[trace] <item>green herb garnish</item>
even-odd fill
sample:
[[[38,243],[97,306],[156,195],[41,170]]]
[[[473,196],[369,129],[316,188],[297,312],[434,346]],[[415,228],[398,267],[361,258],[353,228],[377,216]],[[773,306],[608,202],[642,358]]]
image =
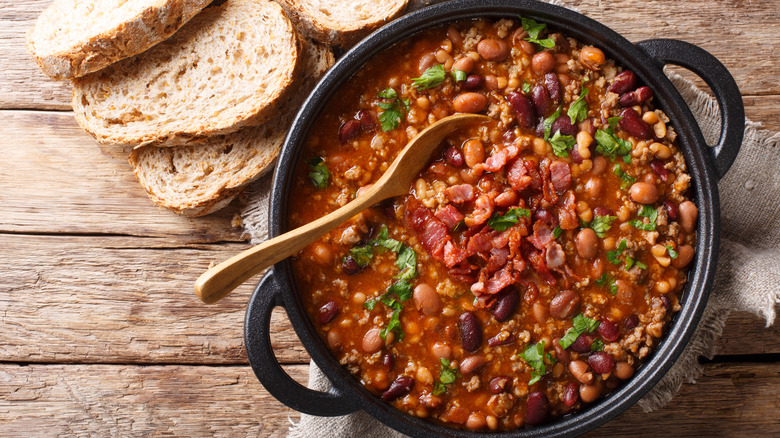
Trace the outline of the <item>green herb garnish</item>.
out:
[[[608,287],[611,295],[616,295],[617,291],[617,286],[615,282],[615,278],[610,275],[604,272],[601,277],[594,281],[596,285],[604,287]]]
[[[446,79],[446,71],[443,65],[439,64],[431,67],[425,70],[420,77],[412,79],[414,87],[420,90],[423,90],[435,87],[443,83]]]
[[[498,231],[504,231],[513,225],[519,222],[520,217],[530,217],[530,210],[523,208],[513,208],[508,210],[506,214],[502,215],[497,212],[495,212],[487,222],[488,226]]]
[[[602,350],[604,346],[603,342],[599,339],[595,339],[591,345],[591,351],[593,352],[597,352]]]
[[[539,341],[538,343],[529,345],[520,356],[534,369],[531,374],[531,380],[527,383],[530,385],[539,381],[543,377],[546,372],[546,368],[544,360],[545,358],[550,362],[555,362],[550,353],[544,353],[544,348],[545,344],[544,341]]]
[[[564,349],[567,348],[576,341],[579,336],[586,332],[592,332],[597,329],[600,323],[598,320],[594,320],[586,317],[582,314],[577,314],[572,321],[573,325],[559,341],[559,343]]]
[[[532,90],[530,83],[529,84],[526,80],[522,85],[522,91],[527,94],[531,92]]]
[[[626,239],[622,239],[616,249],[612,251],[608,251],[606,255],[608,260],[613,264],[620,264],[620,260],[617,257],[622,254],[622,253],[627,247],[627,243]]]
[[[599,238],[605,238],[606,234],[610,229],[613,223],[617,218],[616,216],[611,216],[597,216],[586,226],[588,227],[594,230],[594,231]]]
[[[588,113],[587,104],[584,98],[588,95],[589,91],[588,89],[583,87],[580,95],[570,106],[567,113],[573,125],[578,123],[586,118]]]
[[[666,245],[665,248],[667,249],[668,253],[672,259],[676,259],[678,257],[678,253],[675,251],[671,245]]]
[[[365,245],[361,246],[354,247],[349,250],[349,256],[353,258],[357,263],[360,267],[364,267],[371,263],[373,256],[373,245]]]
[[[553,236],[556,240],[562,233],[562,228],[561,230],[560,226],[556,226],[553,230]]]
[[[559,107],[551,116],[545,119],[543,123],[544,129],[544,137],[545,141],[549,140],[551,132],[551,127],[554,121],[560,116],[561,108]]]
[[[563,157],[568,157],[569,155],[568,151],[576,144],[576,140],[573,136],[567,135],[562,135],[560,131],[556,131],[556,132],[553,136],[549,141],[552,147],[553,151],[556,156]]]
[[[466,80],[468,76],[466,72],[461,70],[455,69],[453,69],[452,74],[456,82],[460,82]]]
[[[648,223],[644,223],[641,219],[637,219],[629,221],[631,225],[638,229],[646,231],[656,231],[656,222],[658,214],[657,209],[649,205],[644,205],[638,214],[638,215],[642,217],[648,217]]]
[[[632,145],[629,141],[621,139],[615,135],[612,127],[611,126],[605,130],[600,129],[596,131],[595,138],[597,144],[596,151],[600,154],[608,157],[612,160],[621,155],[625,163],[630,163],[631,159],[630,153],[632,149]]]
[[[310,170],[309,177],[313,184],[319,189],[323,189],[327,187],[329,181],[330,173],[326,166],[323,157],[316,157],[309,161],[308,166]]]
[[[434,387],[432,393],[435,395],[443,394],[446,390],[446,385],[453,383],[460,375],[456,368],[451,368],[451,361],[445,358],[440,358],[440,372],[439,379],[434,383]]]
[[[624,189],[628,188],[632,183],[636,182],[636,178],[628,175],[621,168],[620,164],[616,164],[614,168],[613,173],[617,176],[622,180],[621,187]]]
[[[378,94],[378,97],[389,100],[389,102],[380,102],[376,104],[384,110],[379,116],[381,127],[384,132],[391,131],[399,126],[404,111],[408,111],[411,103],[407,100],[400,99],[396,91],[392,88],[387,88]]]
[[[549,38],[545,39],[538,39],[539,36],[542,30],[546,29],[546,24],[537,22],[531,18],[527,18],[521,17],[522,27],[529,33],[529,37],[524,40],[534,43],[546,48],[552,48],[556,46],[554,40]]]

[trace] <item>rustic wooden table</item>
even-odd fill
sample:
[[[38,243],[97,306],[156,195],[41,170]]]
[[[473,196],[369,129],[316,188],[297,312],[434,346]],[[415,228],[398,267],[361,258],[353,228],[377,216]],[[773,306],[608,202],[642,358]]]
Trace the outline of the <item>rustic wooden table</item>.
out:
[[[75,122],[70,111],[70,86],[46,79],[24,49],[24,33],[49,0],[0,0],[0,188],[0,436],[61,435],[281,436],[299,415],[277,402],[265,392],[248,367],[242,340],[244,307],[254,284],[247,284],[215,306],[201,305],[192,292],[192,281],[210,264],[247,247],[242,231],[230,224],[239,206],[205,218],[189,219],[155,208],[133,177],[122,149],[98,146]],[[759,436],[780,432],[780,328],[765,329],[763,320],[748,314],[735,314],[727,321],[716,358],[704,362],[704,374],[695,385],[687,384],[665,409],[646,415],[636,406],[592,434],[596,435],[699,436]],[[565,1],[635,41],[653,37],[678,38],[700,45],[726,63],[742,89],[748,117],[780,131],[780,67],[776,50],[780,47],[779,0],[613,1]],[[282,313],[274,318],[276,355],[290,373],[305,384],[309,359]]]

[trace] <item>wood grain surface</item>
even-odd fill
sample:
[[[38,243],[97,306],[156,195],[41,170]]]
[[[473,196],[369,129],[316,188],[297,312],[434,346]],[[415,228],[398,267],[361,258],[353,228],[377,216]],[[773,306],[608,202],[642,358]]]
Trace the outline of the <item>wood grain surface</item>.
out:
[[[209,266],[247,248],[247,238],[233,222],[240,207],[237,202],[218,214],[192,220],[155,207],[133,177],[125,149],[99,145],[76,124],[70,112],[70,84],[52,81],[42,74],[25,50],[24,34],[49,0],[0,0],[0,187],[0,368],[0,437],[57,436],[283,436],[299,415],[273,399],[261,386],[248,366],[243,343],[244,308],[256,281],[246,284],[213,307],[199,303],[192,290],[193,280]],[[687,384],[667,407],[646,415],[637,405],[589,436],[773,436],[780,427],[780,326],[765,328],[763,319],[741,312],[730,317],[717,346],[718,354],[704,365],[705,373],[696,384]],[[623,0],[563,1],[635,41],[651,38],[676,38],[694,43],[713,53],[730,69],[740,87],[748,116],[773,130],[780,130],[780,80],[776,50],[780,45],[779,0]],[[274,349],[278,359],[296,380],[306,383],[309,359],[282,310],[277,309],[272,319]]]

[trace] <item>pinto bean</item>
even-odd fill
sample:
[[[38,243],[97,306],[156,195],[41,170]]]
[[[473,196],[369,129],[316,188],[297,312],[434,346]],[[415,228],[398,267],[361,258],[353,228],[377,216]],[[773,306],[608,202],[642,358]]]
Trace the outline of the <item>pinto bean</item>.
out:
[[[542,423],[546,420],[550,406],[549,400],[544,392],[536,391],[529,394],[527,398],[525,421],[527,425],[538,425]]]
[[[557,319],[565,319],[569,318],[578,312],[580,307],[580,298],[578,294],[571,290],[564,290],[555,295],[555,296],[550,303],[550,314]]]
[[[626,380],[633,376],[634,369],[631,365],[626,362],[618,362],[615,366],[615,371],[614,373],[616,377],[622,380]]]
[[[532,59],[532,67],[534,71],[539,74],[545,74],[551,72],[555,66],[555,61],[554,57],[550,52],[546,51],[542,51],[534,55]]]
[[[656,186],[652,184],[644,182],[635,182],[629,190],[630,198],[635,202],[642,204],[654,204],[658,199],[658,190]]]
[[[320,242],[315,242],[312,246],[313,259],[318,265],[323,266],[328,266],[332,264],[334,259],[333,253],[328,246]]]
[[[485,154],[484,147],[482,143],[479,139],[470,139],[464,143],[462,147],[464,156],[465,162],[468,167],[472,168],[485,160]]]
[[[686,232],[690,233],[694,231],[698,214],[698,210],[694,203],[690,201],[684,201],[678,206],[679,212],[679,222],[682,227]]]
[[[339,312],[339,308],[337,303],[332,300],[320,307],[317,317],[319,323],[324,325],[332,321],[336,317]]]
[[[465,427],[470,430],[477,430],[485,428],[487,426],[487,422],[484,414],[477,412],[472,412],[468,417],[465,423]]]
[[[381,330],[378,328],[372,328],[365,333],[362,342],[362,347],[365,353],[371,354],[375,353],[381,349],[384,344],[384,340],[381,338],[380,333]]]
[[[599,71],[601,66],[606,60],[605,55],[602,50],[592,46],[588,46],[580,50],[579,56],[579,61],[587,68],[593,71]]]
[[[485,361],[484,357],[477,355],[464,358],[460,363],[459,369],[462,374],[468,374],[473,372],[485,365],[486,361]]]
[[[569,352],[560,345],[560,338],[553,339],[553,347],[556,354],[556,358],[557,358],[559,362],[566,363],[570,362],[571,358]]]
[[[421,75],[429,68],[433,66],[436,62],[435,53],[426,53],[419,59],[418,64],[418,73]]]
[[[604,190],[604,181],[600,178],[596,177],[588,178],[585,184],[585,189],[588,194],[594,199],[598,199],[602,194]]]
[[[575,246],[580,257],[587,259],[594,258],[598,251],[598,237],[595,232],[595,231],[590,228],[584,228],[575,236]]]
[[[514,204],[517,200],[517,192],[511,190],[507,190],[498,195],[495,200],[496,205],[500,207],[508,207]]]
[[[413,297],[417,309],[422,311],[425,315],[430,315],[438,313],[441,309],[442,305],[441,299],[435,290],[429,285],[425,283],[420,283],[414,288]]]
[[[331,328],[327,335],[327,340],[329,347],[333,350],[338,350],[341,346],[343,341],[341,335],[339,331]]]
[[[548,306],[544,305],[538,300],[534,302],[532,308],[532,312],[536,320],[540,324],[546,324],[547,320],[549,316]]]
[[[672,266],[678,269],[681,269],[689,265],[693,259],[695,253],[694,248],[690,245],[682,245],[677,248],[677,252],[678,256],[671,261]]]
[[[439,359],[444,358],[450,359],[452,356],[452,351],[450,346],[444,343],[436,342],[431,348],[432,354]]]
[[[602,385],[599,381],[591,385],[581,385],[579,389],[579,394],[582,401],[586,403],[590,403],[596,400],[601,396]]]
[[[493,314],[495,319],[500,322],[508,320],[515,311],[519,303],[519,296],[516,290],[511,290],[501,295],[493,308]]]
[[[598,155],[592,159],[592,163],[591,172],[593,175],[598,176],[602,174],[606,170],[607,164],[606,158],[600,155]]]
[[[536,116],[536,112],[530,101],[521,93],[514,91],[505,96],[507,100],[514,111],[519,128],[530,128],[533,126]]]
[[[462,347],[467,351],[474,352],[480,347],[483,335],[481,324],[475,314],[469,311],[467,311],[460,315],[458,323],[458,326],[460,330]]]
[[[487,106],[488,101],[486,96],[479,93],[468,92],[458,95],[453,101],[453,108],[456,112],[471,113],[477,113],[483,111]]]
[[[459,70],[464,72],[468,74],[473,70],[475,64],[474,60],[467,56],[465,56],[455,61],[453,65],[453,69]]]
[[[629,70],[625,70],[619,74],[615,76],[615,77],[611,85],[609,86],[607,91],[621,95],[631,90],[633,90],[636,85],[636,77],[634,73]]]
[[[391,401],[401,397],[405,395],[410,392],[414,385],[414,381],[411,377],[405,376],[399,376],[391,383],[388,389],[383,392],[381,396],[384,401]]]
[[[589,384],[593,382],[594,375],[589,371],[588,364],[581,360],[575,360],[570,362],[568,368],[572,375],[579,381],[584,384]]]
[[[503,61],[510,55],[510,48],[508,44],[502,40],[494,39],[482,39],[477,45],[477,51],[481,57],[488,61],[499,62]]]

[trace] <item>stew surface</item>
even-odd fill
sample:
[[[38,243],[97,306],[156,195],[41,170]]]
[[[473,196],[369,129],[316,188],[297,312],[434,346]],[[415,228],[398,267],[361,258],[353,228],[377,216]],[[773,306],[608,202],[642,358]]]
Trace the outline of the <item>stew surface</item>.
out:
[[[315,123],[297,166],[288,226],[301,226],[351,201],[380,176],[407,142],[428,125],[455,112],[484,113],[494,120],[450,134],[404,197],[388,200],[360,214],[301,252],[293,262],[306,310],[335,357],[371,391],[404,412],[455,427],[477,430],[508,430],[542,423],[592,403],[631,377],[662,336],[678,305],[688,266],[693,258],[697,208],[688,196],[691,181],[666,114],[653,107],[653,92],[594,47],[586,46],[527,18],[493,21],[477,19],[425,31],[375,56],[337,91]]]

